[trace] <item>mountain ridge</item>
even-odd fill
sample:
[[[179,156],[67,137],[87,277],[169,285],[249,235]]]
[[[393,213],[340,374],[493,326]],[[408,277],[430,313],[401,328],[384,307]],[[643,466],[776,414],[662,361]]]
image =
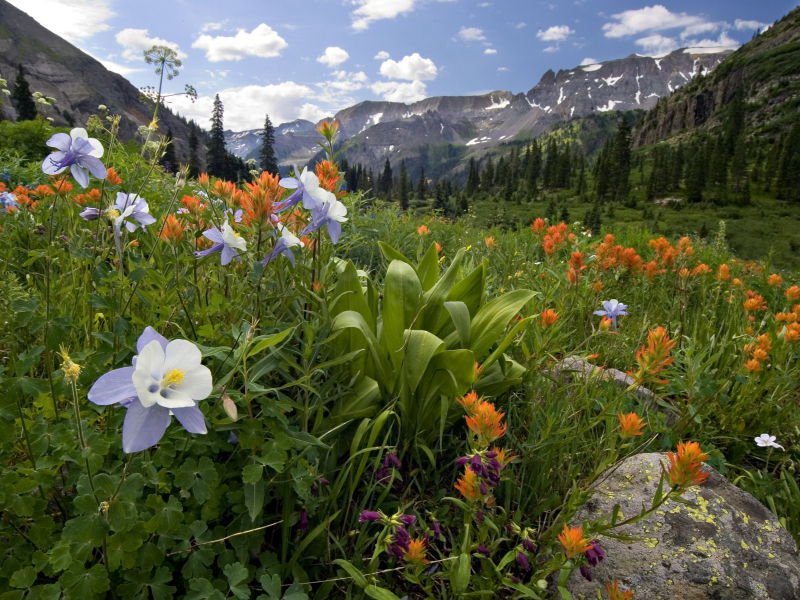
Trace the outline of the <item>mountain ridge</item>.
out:
[[[555,123],[600,112],[653,108],[658,100],[692,81],[699,73],[712,71],[734,51],[730,48],[684,48],[656,57],[633,54],[623,58],[544,73],[537,84],[524,94],[500,90],[481,95],[430,97],[410,104],[384,101],[364,101],[336,113],[345,154],[350,162],[360,162],[368,168],[380,169],[387,157],[393,163],[403,159],[413,160],[421,152],[420,148],[451,144],[461,155],[481,155],[499,145],[521,136],[527,138],[538,135]],[[312,130],[276,136],[275,150],[281,167],[307,163],[319,150],[314,140],[320,139]],[[243,158],[255,158],[260,147],[259,129],[243,132],[226,132],[226,141],[232,142],[231,151]]]

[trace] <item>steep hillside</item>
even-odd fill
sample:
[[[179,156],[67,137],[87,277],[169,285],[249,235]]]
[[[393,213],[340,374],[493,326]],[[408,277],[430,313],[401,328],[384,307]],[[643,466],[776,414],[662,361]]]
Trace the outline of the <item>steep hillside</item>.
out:
[[[797,110],[800,105],[800,8],[796,8],[765,32],[759,35],[736,51],[717,69],[706,76],[701,77],[658,104],[647,116],[634,133],[634,144],[649,145],[683,130],[712,129],[719,125],[726,107],[739,92],[745,100],[746,128],[750,134],[773,136],[781,133],[785,124],[797,120]]]
[[[491,149],[510,140],[537,136],[555,123],[614,110],[650,109],[661,98],[691,81],[701,71],[713,71],[733,50],[728,48],[689,48],[654,58],[634,54],[625,58],[544,74],[539,83],[525,94],[499,91],[480,96],[431,97],[412,104],[366,101],[336,113],[347,159],[378,170],[388,157],[393,164],[405,158],[409,165],[425,165],[432,154],[445,156],[445,162],[437,165],[437,169],[448,168],[441,175],[458,166],[460,159],[470,156],[481,156]],[[317,153],[314,131],[304,130],[276,136],[276,152],[281,165],[302,164]],[[261,143],[255,131],[225,134],[230,149],[242,158],[253,157]]]
[[[68,126],[67,112],[77,124],[84,124],[90,115],[98,113],[97,105],[106,104],[111,114],[121,114],[120,137],[125,140],[132,139],[138,127],[148,124],[153,110],[139,100],[139,91],[123,77],[109,71],[98,61],[40,25],[25,13],[4,0],[0,0],[0,74],[12,84],[19,64],[23,65],[26,77],[33,91],[39,91],[56,99],[54,110],[50,112],[56,126]],[[165,133],[169,127],[172,131],[178,159],[186,160],[188,153],[187,141],[190,132],[186,124],[163,108],[159,112],[160,132]],[[7,117],[16,118],[13,108],[8,101],[3,107]]]

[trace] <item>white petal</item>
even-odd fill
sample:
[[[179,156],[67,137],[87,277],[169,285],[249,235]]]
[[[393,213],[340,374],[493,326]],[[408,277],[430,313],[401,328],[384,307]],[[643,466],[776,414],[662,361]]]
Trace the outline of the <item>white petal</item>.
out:
[[[179,390],[176,390],[167,388],[160,391],[157,402],[161,406],[168,408],[182,408],[195,406],[195,401],[187,394]]]
[[[200,365],[202,356],[200,350],[192,342],[185,340],[173,340],[168,343],[166,351],[166,357],[164,362],[163,373],[165,374],[174,369],[180,369],[187,372]]]
[[[308,192],[312,197],[320,202],[327,202],[331,203],[336,202],[336,198],[334,194],[322,188],[318,187],[313,188],[309,186],[306,188]]]
[[[195,400],[201,400],[207,398],[211,393],[213,388],[211,372],[207,367],[200,365],[186,372],[184,379],[181,385],[177,387],[177,390],[188,395]]]
[[[159,399],[160,384],[154,379],[145,370],[136,370],[131,377],[139,399],[144,407],[148,408],[156,404]]]
[[[70,133],[71,138],[73,142],[78,138],[89,139],[86,129],[82,128],[73,128]]]
[[[146,345],[138,356],[136,366],[137,372],[142,371],[157,381],[160,381],[164,375],[164,367],[165,355],[160,343],[156,339]]]
[[[329,215],[335,220],[339,222],[348,221],[345,217],[347,213],[347,209],[345,205],[341,202],[337,200],[334,200],[329,211]]]
[[[94,138],[89,138],[88,141],[94,149],[89,155],[97,158],[101,158],[104,153],[104,149],[100,141]]]

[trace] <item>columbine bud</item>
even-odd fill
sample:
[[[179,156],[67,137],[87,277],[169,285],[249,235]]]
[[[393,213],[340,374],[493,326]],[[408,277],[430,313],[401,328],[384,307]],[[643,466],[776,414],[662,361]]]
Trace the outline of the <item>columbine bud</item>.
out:
[[[238,419],[238,414],[237,407],[234,401],[225,393],[223,393],[223,407],[228,417],[235,423]]]

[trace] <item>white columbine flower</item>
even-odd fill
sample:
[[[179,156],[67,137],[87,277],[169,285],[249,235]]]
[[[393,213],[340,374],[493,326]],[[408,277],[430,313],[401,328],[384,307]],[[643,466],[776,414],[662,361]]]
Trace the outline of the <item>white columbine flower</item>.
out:
[[[776,436],[772,436],[766,433],[764,433],[754,439],[756,443],[759,447],[768,447],[779,448],[785,451],[785,448],[781,445],[776,443]]]

